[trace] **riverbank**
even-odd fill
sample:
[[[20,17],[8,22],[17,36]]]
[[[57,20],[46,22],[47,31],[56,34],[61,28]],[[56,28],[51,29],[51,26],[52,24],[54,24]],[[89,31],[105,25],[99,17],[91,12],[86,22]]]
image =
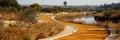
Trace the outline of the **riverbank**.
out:
[[[90,40],[88,39],[94,40],[104,40],[108,35],[108,31],[105,29],[100,27],[87,25],[79,24],[71,23],[60,21],[55,21],[51,19],[52,16],[56,16],[55,15],[52,15],[48,16],[41,16],[41,19],[44,20],[48,21],[49,22],[53,21],[64,25],[68,25],[73,26],[79,29],[78,30],[76,33],[66,36],[56,39],[55,40]],[[86,39],[86,38],[87,38],[87,39]]]

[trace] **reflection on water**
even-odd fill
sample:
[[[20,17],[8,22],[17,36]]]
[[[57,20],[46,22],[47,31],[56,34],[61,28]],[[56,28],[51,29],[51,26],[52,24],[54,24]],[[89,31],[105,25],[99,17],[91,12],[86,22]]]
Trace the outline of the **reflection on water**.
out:
[[[86,24],[95,25],[96,23],[94,16],[90,16],[88,17],[84,17],[73,19],[77,22],[81,22]]]
[[[94,18],[95,17],[82,17],[81,20],[86,20],[84,21],[88,24],[96,24],[96,22]]]
[[[75,18],[74,21],[75,22],[79,23],[78,22],[85,24],[83,23],[91,25],[96,25],[96,22],[94,16],[88,16],[87,17]],[[117,40],[118,34],[119,33],[118,30],[112,29],[109,28],[104,26],[103,28],[107,29],[109,33],[109,36],[104,39],[106,40]],[[101,17],[101,19],[102,19],[102,18]]]

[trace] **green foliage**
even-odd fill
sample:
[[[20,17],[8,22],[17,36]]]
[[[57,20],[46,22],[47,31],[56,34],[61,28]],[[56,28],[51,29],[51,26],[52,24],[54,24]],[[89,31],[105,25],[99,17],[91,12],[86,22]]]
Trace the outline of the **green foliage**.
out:
[[[71,8],[64,8],[64,10],[71,10]]]
[[[120,15],[120,10],[108,9],[106,11],[105,9],[104,15],[106,16],[110,16],[114,14]]]
[[[3,7],[11,7],[20,8],[20,6],[17,2],[16,0],[0,0],[0,6]]]
[[[56,7],[49,8],[45,8],[41,10],[44,12],[55,12],[53,13],[61,12],[64,10],[60,7],[54,6]]]
[[[65,12],[66,11],[69,12],[67,11],[72,11],[72,8],[63,8]]]
[[[30,6],[30,7],[36,9],[37,10],[41,10],[42,8],[39,4],[35,3],[31,5]]]
[[[20,18],[23,20],[27,20],[34,17],[35,15],[36,9],[32,8],[28,8],[30,9],[24,10],[25,11],[20,14]]]
[[[76,8],[72,8],[73,13],[74,12],[78,12],[82,11],[82,9]]]
[[[105,11],[105,8],[101,8],[97,9],[97,12],[101,12]]]
[[[113,6],[113,4],[110,4],[109,5],[105,5],[100,7],[99,10],[99,12],[105,13],[103,14],[108,17],[114,14],[120,15],[120,4],[114,4],[115,5],[117,6]]]
[[[0,6],[0,11],[3,11],[3,7]]]
[[[14,7],[4,7],[4,11],[10,12],[14,12],[19,10],[18,9]]]
[[[44,12],[58,12],[54,9],[50,8],[45,8],[41,10]]]
[[[63,11],[63,8],[56,6],[55,6],[52,8],[60,12]]]
[[[0,0],[0,11],[13,12],[20,10],[21,7],[16,0]]]
[[[33,7],[38,8],[41,6],[39,4],[35,3],[29,6],[35,8]]]

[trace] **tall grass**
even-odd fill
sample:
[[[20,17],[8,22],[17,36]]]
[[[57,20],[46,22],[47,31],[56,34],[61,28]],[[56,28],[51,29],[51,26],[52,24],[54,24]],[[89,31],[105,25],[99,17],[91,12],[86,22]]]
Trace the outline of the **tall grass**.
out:
[[[28,27],[26,24],[28,23],[22,24],[24,25],[20,24],[22,25],[17,25],[13,27],[12,26],[5,28],[6,27],[1,27],[0,30],[0,40],[35,40],[48,37],[55,35],[62,31],[64,28],[64,26],[63,25],[52,22],[53,23],[35,23],[30,25],[30,23]]]

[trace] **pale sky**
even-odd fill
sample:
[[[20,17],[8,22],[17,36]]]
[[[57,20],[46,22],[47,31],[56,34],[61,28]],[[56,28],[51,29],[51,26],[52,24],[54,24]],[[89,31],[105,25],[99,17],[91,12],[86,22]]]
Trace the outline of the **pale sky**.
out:
[[[16,0],[20,3],[18,4],[25,5],[29,5],[35,3],[37,3],[41,5],[63,5],[63,2],[66,1],[68,2],[68,5],[100,5],[106,3],[107,4],[116,3],[120,3],[120,0]]]

